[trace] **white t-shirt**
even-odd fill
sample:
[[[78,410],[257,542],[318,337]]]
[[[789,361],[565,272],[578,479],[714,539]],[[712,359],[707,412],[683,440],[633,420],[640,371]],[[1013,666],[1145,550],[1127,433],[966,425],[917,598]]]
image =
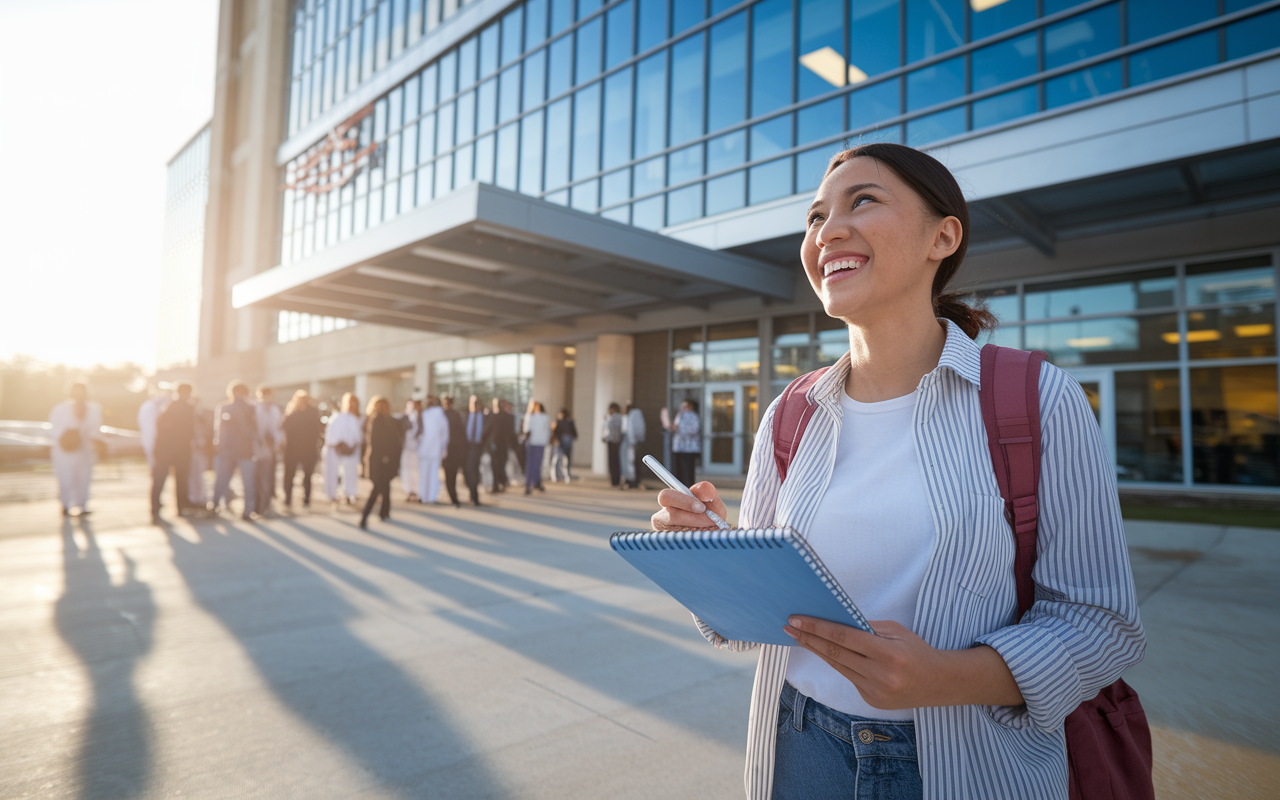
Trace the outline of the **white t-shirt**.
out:
[[[935,530],[913,440],[913,417],[918,393],[880,402],[861,403],[840,392],[843,417],[832,476],[814,517],[807,540],[868,620],[892,620],[913,629],[918,594],[935,545]],[[872,719],[912,720],[912,710],[881,710],[867,705],[853,684],[811,652],[793,645],[789,657],[786,679],[804,694],[836,710]]]

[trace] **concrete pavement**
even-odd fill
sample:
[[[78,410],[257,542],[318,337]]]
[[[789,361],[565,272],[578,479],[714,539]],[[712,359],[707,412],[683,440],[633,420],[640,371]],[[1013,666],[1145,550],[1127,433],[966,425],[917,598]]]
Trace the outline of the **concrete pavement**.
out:
[[[149,526],[142,470],[110,467],[95,486],[96,513],[85,521],[62,522],[40,476],[0,474],[0,547],[0,797],[739,798],[747,706],[755,657],[714,651],[701,640],[683,610],[607,549],[609,532],[646,525],[653,494],[616,492],[590,481],[535,496],[502,495],[488,508],[393,509],[393,521],[360,532],[355,513],[310,513],[251,524],[229,519]],[[1280,532],[1136,522],[1127,525],[1150,641],[1148,661],[1126,676],[1142,695],[1155,728],[1160,797],[1274,797],[1280,784],[1279,694],[1272,678],[1280,649]]]

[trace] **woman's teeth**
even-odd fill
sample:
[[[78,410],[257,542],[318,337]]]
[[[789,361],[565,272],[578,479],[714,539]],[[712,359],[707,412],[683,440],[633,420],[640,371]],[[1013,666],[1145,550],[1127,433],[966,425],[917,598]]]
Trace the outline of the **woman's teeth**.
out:
[[[823,276],[824,278],[837,271],[848,269],[852,270],[860,268],[866,262],[862,260],[847,259],[849,260],[842,260],[829,262],[823,266]]]

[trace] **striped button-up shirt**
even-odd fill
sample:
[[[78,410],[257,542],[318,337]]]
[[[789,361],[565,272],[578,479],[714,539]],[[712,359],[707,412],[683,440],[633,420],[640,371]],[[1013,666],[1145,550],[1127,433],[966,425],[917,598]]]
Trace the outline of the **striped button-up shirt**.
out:
[[[1112,470],[1095,417],[1079,385],[1064,371],[1045,363],[1040,376],[1042,447],[1035,605],[1018,624],[1013,539],[991,463],[979,400],[980,347],[948,321],[946,343],[937,367],[921,379],[913,421],[914,440],[935,527],[934,551],[919,593],[913,630],[934,648],[955,650],[986,643],[1003,657],[1027,702],[1017,707],[969,705],[914,709],[920,768],[925,798],[988,800],[1060,800],[1067,797],[1067,766],[1063,725],[1066,716],[1142,659],[1145,646]],[[783,483],[779,477],[772,453],[772,422],[776,403],[768,409],[757,434],[740,512],[741,527],[789,526],[805,535],[824,492],[841,490],[829,485],[843,416],[839,398],[850,369],[848,353],[809,390],[818,406]],[[698,620],[700,630],[714,645],[734,650],[761,649],[750,712],[745,782],[750,800],[768,800],[772,789],[778,700],[787,668],[789,647],[727,641]]]

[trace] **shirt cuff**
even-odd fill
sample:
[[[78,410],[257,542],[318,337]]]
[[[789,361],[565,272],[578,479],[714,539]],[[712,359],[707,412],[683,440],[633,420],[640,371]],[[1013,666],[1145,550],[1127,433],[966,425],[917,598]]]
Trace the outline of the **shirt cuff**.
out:
[[[1032,726],[1046,732],[1053,732],[1062,726],[1066,717],[1078,707],[1081,701],[1081,686],[1078,672],[1070,652],[1056,636],[1034,624],[1015,624],[998,630],[979,638],[976,643],[988,645],[997,651],[1010,670],[1024,698],[1025,706],[989,706],[989,714],[994,721],[1007,727],[1018,729]]]

